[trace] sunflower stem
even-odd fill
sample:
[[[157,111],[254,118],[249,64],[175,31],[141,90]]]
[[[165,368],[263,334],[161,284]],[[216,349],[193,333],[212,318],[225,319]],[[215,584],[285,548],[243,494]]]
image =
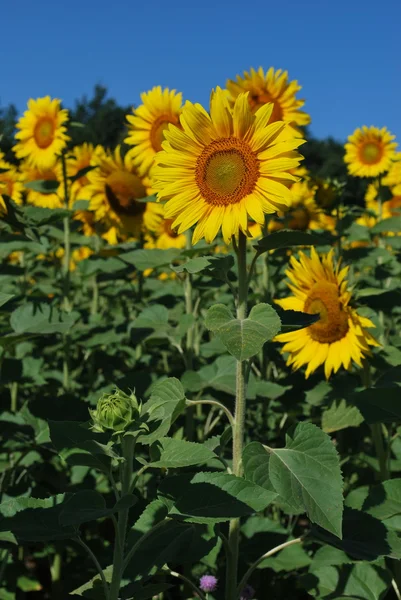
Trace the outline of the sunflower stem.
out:
[[[246,383],[247,361],[237,361],[236,370],[236,396],[233,433],[233,474],[240,477],[242,473],[242,456],[244,437],[246,405]],[[229,529],[228,541],[230,552],[227,557],[226,588],[226,600],[236,600],[237,596],[236,587],[237,589],[238,565],[240,526],[240,519],[231,519]],[[241,320],[245,319],[247,314],[247,304],[248,288],[246,254],[246,236],[240,230],[239,235],[237,251],[238,281],[238,293],[237,318]]]
[[[380,481],[384,481],[390,478],[388,461],[389,459],[389,451],[385,447],[383,439],[382,424],[380,423],[375,423],[370,426],[371,430],[372,440],[375,448],[375,452],[379,463]],[[372,384],[369,362],[365,359],[363,363],[362,380],[365,388],[370,388]]]
[[[71,254],[70,231],[70,217],[68,216],[63,219],[64,233],[64,246],[63,269],[63,305],[65,311],[70,312],[71,308],[69,297],[70,295],[70,260]],[[63,386],[66,391],[70,388],[69,377],[70,359],[69,342],[68,333],[64,337],[63,377]],[[65,208],[69,208],[69,194],[66,163],[65,153],[61,153],[62,174],[63,178],[64,196]]]
[[[186,336],[185,355],[184,353],[185,366],[187,370],[193,370],[194,338],[194,326],[191,324],[187,331]],[[194,315],[192,280],[191,274],[187,272],[185,275],[184,286],[185,308],[186,315]],[[194,406],[188,406],[186,410],[186,424],[185,429],[187,441],[193,441],[194,437]],[[189,229],[186,233],[186,248],[190,249],[192,244],[191,241],[191,232]]]
[[[124,570],[124,555],[129,509],[123,509],[118,514],[118,518],[117,533],[114,544],[113,567],[112,582],[111,580],[109,600],[118,600],[122,578]],[[122,438],[122,453],[125,460],[121,475],[121,497],[130,493],[133,471],[134,452],[136,440],[134,436],[126,436]]]

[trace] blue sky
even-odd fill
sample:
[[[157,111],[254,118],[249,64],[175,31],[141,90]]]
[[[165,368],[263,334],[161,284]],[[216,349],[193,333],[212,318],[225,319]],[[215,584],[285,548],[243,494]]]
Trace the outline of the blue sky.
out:
[[[67,107],[84,94],[90,95],[95,83],[107,85],[111,95],[123,104],[139,104],[139,93],[157,84],[181,90],[186,99],[207,104],[211,88],[254,66],[283,68],[303,86],[301,96],[307,100],[305,108],[312,116],[312,133],[318,137],[330,135],[342,140],[360,125],[387,126],[397,137],[401,146],[401,47],[400,40],[401,0],[286,0],[280,2],[268,0],[169,0],[116,0],[112,2],[103,0],[19,0],[4,3],[2,10],[0,107],[13,101],[22,112],[28,98],[47,95],[61,98]]]

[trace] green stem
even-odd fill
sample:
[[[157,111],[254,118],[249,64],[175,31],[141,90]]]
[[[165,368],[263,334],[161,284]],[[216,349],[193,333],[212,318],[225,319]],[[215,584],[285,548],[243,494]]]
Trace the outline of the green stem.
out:
[[[389,451],[385,448],[383,439],[382,426],[380,423],[375,423],[370,426],[371,430],[372,438],[375,449],[376,455],[379,461],[380,479],[384,481],[390,478],[388,465]],[[365,359],[363,363],[362,377],[362,381],[365,388],[370,388],[372,385],[369,361]]]
[[[70,260],[71,254],[70,231],[70,217],[66,216],[63,220],[64,234],[64,246],[63,269],[63,307],[67,312],[71,311],[70,298]],[[69,389],[70,352],[68,335],[64,335],[63,378],[63,386],[65,390]],[[67,175],[66,160],[64,151],[61,156],[65,208],[69,209],[69,193]]]
[[[390,478],[388,466],[388,457],[387,452],[384,445],[382,431],[382,427],[381,423],[374,423],[371,427],[372,438],[375,448],[376,455],[379,461],[380,477],[381,480],[384,481]]]
[[[194,336],[194,325],[192,324],[188,329],[186,335],[186,342],[184,360],[185,358],[185,366],[187,370],[193,370]],[[193,315],[194,311],[193,300],[192,277],[190,273],[187,272],[185,277],[184,286],[185,308],[186,315]],[[194,408],[190,406],[186,408],[186,422],[185,429],[187,441],[193,441],[194,437],[194,431],[195,427],[194,422]],[[189,229],[186,233],[186,248],[190,249],[192,244],[191,239],[191,232]]]
[[[56,550],[51,568],[52,588],[52,596],[55,598],[62,598],[62,582],[61,577],[62,561],[62,557],[61,552]]]
[[[231,426],[235,425],[234,424],[234,418],[232,414],[228,408],[223,404],[217,401],[213,400],[194,400],[196,401],[187,400],[186,402],[187,406],[206,405],[211,405],[216,407],[223,411],[226,415],[229,421]]]
[[[98,276],[94,275],[92,281],[92,292],[93,290],[91,309],[91,315],[95,315],[98,313],[99,303],[99,288],[98,284],[97,277]]]
[[[105,594],[105,598],[108,600],[109,598],[109,588],[102,568],[96,556],[90,548],[79,536],[76,540],[86,551],[88,553],[94,564],[102,582],[103,587]]]
[[[233,435],[233,474],[240,477],[242,473],[242,457],[245,423],[246,401],[246,381],[247,361],[237,361],[236,370],[236,396]],[[226,600],[236,600],[237,596],[236,592],[237,582],[240,527],[240,519],[232,519],[230,522],[228,540],[230,551],[228,556],[226,576]],[[237,255],[238,275],[238,293],[237,316],[238,320],[245,320],[247,313],[247,301],[248,289],[246,255],[246,236],[240,230],[239,234]]]
[[[13,413],[17,412],[18,408],[18,382],[12,382],[10,387],[11,401],[11,412]]]
[[[109,598],[112,600],[118,600],[124,568],[124,553],[129,509],[124,509],[118,513],[118,528],[114,546],[113,567],[113,571]],[[122,488],[121,497],[124,497],[130,490],[133,471],[133,463],[135,444],[136,440],[134,436],[128,436],[122,437],[122,453],[125,459],[124,466],[122,470],[121,485]]]
[[[169,570],[169,574],[172,576],[182,580],[183,581],[190,587],[201,600],[207,600],[207,595],[203,594],[203,593],[190,579],[183,575],[177,572]]]
[[[304,538],[300,537],[299,538],[293,539],[277,546],[264,554],[255,561],[249,568],[241,580],[236,591],[236,595],[235,598],[239,597],[249,578],[253,572],[258,566],[262,562],[266,559],[280,551],[295,544],[301,543]]]

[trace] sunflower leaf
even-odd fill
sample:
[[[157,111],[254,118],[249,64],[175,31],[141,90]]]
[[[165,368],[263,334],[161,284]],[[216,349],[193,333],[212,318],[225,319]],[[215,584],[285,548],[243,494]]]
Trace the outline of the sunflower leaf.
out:
[[[319,235],[301,231],[289,230],[283,230],[274,232],[260,239],[254,246],[259,255],[271,250],[296,246],[307,246],[324,245],[328,244],[327,239]]]
[[[44,194],[51,194],[56,192],[59,186],[59,181],[55,180],[36,180],[25,183],[25,187]]]
[[[229,309],[223,304],[216,304],[209,309],[206,316],[206,327],[219,336],[229,353],[233,355],[237,360],[242,361],[256,355],[267,341],[272,339],[280,330],[281,326],[281,321],[275,310],[268,304],[261,303],[252,308],[248,318],[244,319],[238,319],[234,317]]]

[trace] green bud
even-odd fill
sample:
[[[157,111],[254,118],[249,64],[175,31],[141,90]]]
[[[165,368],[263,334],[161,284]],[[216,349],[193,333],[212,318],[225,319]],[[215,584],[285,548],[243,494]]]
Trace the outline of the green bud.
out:
[[[110,394],[104,393],[99,399],[95,410],[89,410],[95,429],[102,431],[107,430],[112,430],[115,432],[123,432],[139,416],[140,410],[138,400],[133,392],[129,396],[121,390],[117,388]]]

